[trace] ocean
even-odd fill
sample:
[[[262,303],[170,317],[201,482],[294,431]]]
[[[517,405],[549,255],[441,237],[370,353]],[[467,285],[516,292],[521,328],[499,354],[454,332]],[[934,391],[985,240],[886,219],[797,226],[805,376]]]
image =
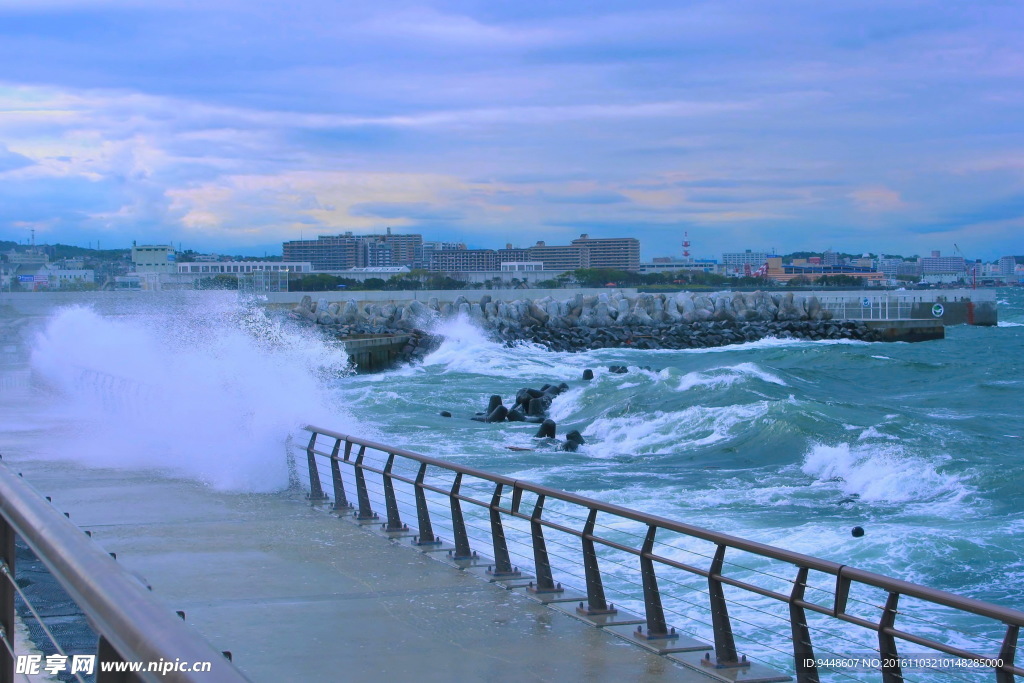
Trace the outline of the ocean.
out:
[[[172,308],[147,304],[74,306],[57,310],[24,333],[25,357],[8,350],[1,388],[6,408],[0,440],[29,444],[34,456],[72,458],[91,465],[159,469],[229,491],[276,491],[289,485],[288,449],[306,440],[302,425],[312,424],[999,604],[1024,609],[1024,410],[1024,289],[999,290],[999,327],[947,327],[945,340],[917,344],[768,340],[712,349],[669,351],[607,349],[580,353],[554,353],[528,344],[505,349],[464,320],[438,324],[446,341],[421,364],[372,375],[348,374],[344,351],[313,333],[222,293],[182,299]],[[536,424],[487,424],[469,420],[496,393],[509,405],[518,389],[563,382],[571,387],[550,406],[561,436],[576,428],[587,441],[575,454],[533,439]],[[789,667],[788,626],[773,605],[728,592],[734,601],[739,650],[779,668]],[[707,639],[707,606],[698,584],[662,585],[668,621]],[[876,644],[872,635],[827,628],[816,642],[824,653],[865,652]],[[641,592],[626,570],[609,558],[605,571],[614,602],[642,610]],[[955,632],[976,622],[940,609],[924,629],[959,643],[978,642]],[[571,574],[579,552],[553,549],[555,567]],[[997,653],[1001,631],[989,629],[982,634],[982,647]],[[17,438],[46,429],[46,443]],[[923,673],[907,675],[908,680],[952,680]],[[608,372],[611,365],[629,366],[625,375]],[[580,380],[587,368],[595,371],[594,381]],[[864,537],[851,536],[853,526],[864,527]]]

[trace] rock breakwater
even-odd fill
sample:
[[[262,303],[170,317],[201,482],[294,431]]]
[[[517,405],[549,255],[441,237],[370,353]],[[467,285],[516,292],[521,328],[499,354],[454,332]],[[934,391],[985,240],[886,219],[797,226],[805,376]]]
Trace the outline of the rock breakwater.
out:
[[[291,311],[293,316],[322,326],[338,337],[366,334],[406,333],[411,336],[409,359],[414,360],[434,349],[439,340],[423,331],[437,322],[463,316],[507,345],[527,340],[557,351],[578,351],[602,348],[674,349],[703,348],[754,341],[767,337],[815,340],[832,339],[880,340],[876,332],[859,322],[835,320],[814,295],[796,295],[791,292],[642,293],[631,297],[618,291],[595,294],[579,293],[565,300],[524,298],[511,301],[494,300],[486,294],[476,303],[460,296],[450,303],[435,299],[402,303],[315,301],[308,295]]]

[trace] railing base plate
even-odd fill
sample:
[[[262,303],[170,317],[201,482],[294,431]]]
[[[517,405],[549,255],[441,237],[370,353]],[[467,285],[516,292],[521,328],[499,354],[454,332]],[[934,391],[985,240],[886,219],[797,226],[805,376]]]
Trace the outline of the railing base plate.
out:
[[[555,593],[533,592],[529,591],[527,585],[521,586],[512,586],[515,592],[523,595],[542,604],[563,603],[578,603],[586,600],[586,595],[566,590],[560,593]]]
[[[495,572],[489,567],[493,567],[493,559],[486,565],[478,565],[468,569],[473,573],[481,576],[490,582],[501,582],[527,580],[535,578],[522,571],[500,572]]]
[[[688,668],[699,672],[723,683],[779,683],[793,680],[791,676],[786,675],[765,666],[752,662],[750,666],[719,669],[701,664],[708,651],[713,659],[714,653],[712,648],[708,648],[704,651],[668,654],[667,658],[677,662]]]
[[[649,639],[642,637],[638,637],[635,626],[622,625],[609,627],[608,631],[626,640],[658,654],[663,654],[689,652],[700,652],[702,657],[709,648],[709,644],[681,635],[675,638],[661,639]],[[641,623],[646,623],[646,619],[641,619]]]
[[[549,608],[567,614],[575,618],[597,627],[606,627],[622,625],[634,625],[646,622],[640,616],[621,609],[606,613],[597,613],[589,614],[578,609],[579,600],[573,603],[563,602],[550,604]]]

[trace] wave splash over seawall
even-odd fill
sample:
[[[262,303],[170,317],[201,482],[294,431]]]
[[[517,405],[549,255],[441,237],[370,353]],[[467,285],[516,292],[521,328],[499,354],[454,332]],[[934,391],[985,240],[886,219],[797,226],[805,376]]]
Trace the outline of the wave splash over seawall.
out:
[[[200,480],[218,489],[261,492],[279,490],[288,485],[287,444],[307,423],[351,424],[351,419],[331,407],[330,380],[347,371],[347,354],[315,336],[272,321],[258,308],[244,308],[234,302],[217,307],[189,309],[185,314],[155,308],[133,316],[107,317],[85,307],[65,308],[53,316],[36,340],[31,362],[35,379],[54,393],[54,409],[69,426],[68,443],[56,443],[57,455],[99,466],[157,468]]]

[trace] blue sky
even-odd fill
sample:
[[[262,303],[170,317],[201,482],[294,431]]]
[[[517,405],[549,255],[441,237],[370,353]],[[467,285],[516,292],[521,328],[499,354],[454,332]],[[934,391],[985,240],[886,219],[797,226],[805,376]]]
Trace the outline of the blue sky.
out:
[[[280,0],[0,0],[0,239],[25,240],[35,228],[37,241],[127,246],[134,240],[237,253],[279,252],[281,240],[342,232],[419,231],[428,239],[458,239],[479,247],[563,243],[581,234],[639,237],[645,257],[678,254],[686,230],[700,258],[733,249],[880,251],[910,254],[955,248],[984,259],[1024,252],[1024,16],[1019,2],[850,1],[698,2],[387,2]]]

